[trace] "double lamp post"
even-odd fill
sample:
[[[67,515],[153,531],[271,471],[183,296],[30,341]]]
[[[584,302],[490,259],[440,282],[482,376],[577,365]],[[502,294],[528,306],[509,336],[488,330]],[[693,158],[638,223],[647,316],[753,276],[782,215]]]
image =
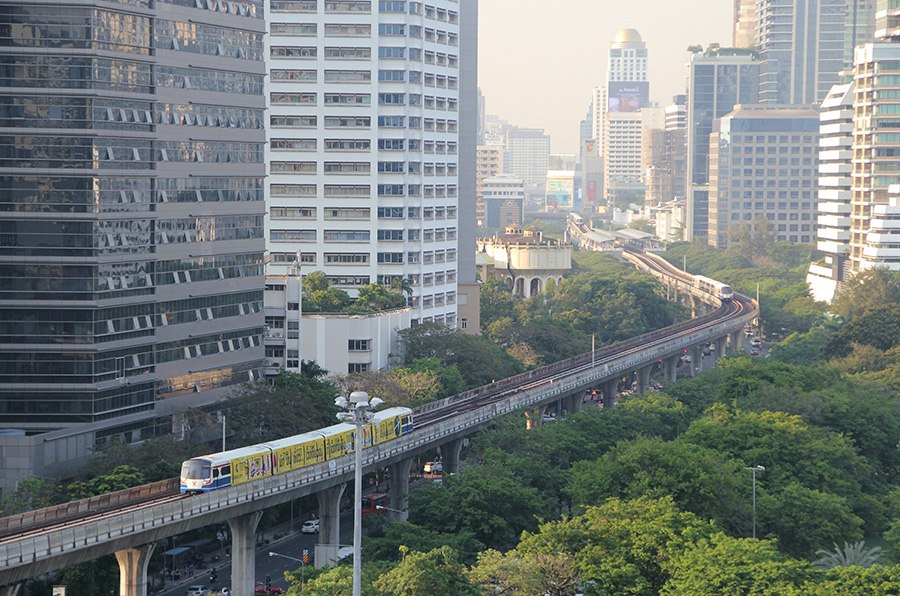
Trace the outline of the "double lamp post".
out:
[[[353,443],[355,456],[354,475],[354,528],[353,551],[353,596],[361,596],[361,554],[362,532],[361,520],[362,516],[362,451],[364,439],[364,425],[370,423],[373,418],[372,410],[382,404],[383,400],[376,397],[370,399],[368,393],[361,391],[354,391],[347,397],[338,397],[335,401],[335,405],[345,411],[338,413],[337,417],[340,421],[356,425],[356,430]]]

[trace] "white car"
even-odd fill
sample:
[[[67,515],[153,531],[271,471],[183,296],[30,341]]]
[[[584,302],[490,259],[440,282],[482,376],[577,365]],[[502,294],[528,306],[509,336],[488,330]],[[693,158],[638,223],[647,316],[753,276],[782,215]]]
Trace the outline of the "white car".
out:
[[[204,596],[207,594],[207,590],[205,586],[201,585],[195,585],[187,587],[186,596]]]
[[[303,523],[301,527],[301,533],[308,534],[315,534],[319,532],[320,522],[316,519],[308,520]]]

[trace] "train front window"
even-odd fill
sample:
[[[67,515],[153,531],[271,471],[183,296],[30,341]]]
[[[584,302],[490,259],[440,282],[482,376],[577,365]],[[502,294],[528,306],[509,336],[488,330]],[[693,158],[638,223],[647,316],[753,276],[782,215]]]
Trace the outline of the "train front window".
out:
[[[181,476],[186,479],[190,479],[194,480],[199,479],[206,479],[210,477],[210,471],[211,467],[208,461],[196,460],[190,460],[185,462],[182,467]]]

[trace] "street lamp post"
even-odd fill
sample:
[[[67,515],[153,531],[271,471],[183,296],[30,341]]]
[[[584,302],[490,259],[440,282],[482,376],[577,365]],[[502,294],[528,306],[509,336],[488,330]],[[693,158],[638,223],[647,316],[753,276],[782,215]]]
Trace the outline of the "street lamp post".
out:
[[[267,553],[269,557],[277,556],[301,563],[301,591],[302,593],[305,581],[305,568],[306,564],[303,559],[293,557],[279,553],[273,552],[271,551]]]
[[[384,402],[377,397],[370,400],[369,395],[363,391],[354,391],[347,397],[338,397],[335,401],[335,405],[346,411],[337,414],[337,418],[343,422],[355,424],[356,430],[354,441],[355,463],[354,486],[354,530],[353,553],[353,596],[361,596],[361,580],[362,504],[362,458],[363,426],[371,421],[373,415],[370,411]]]
[[[761,465],[756,465],[756,466],[744,468],[747,470],[751,471],[752,475],[752,537],[756,539],[756,473],[765,471],[765,467]]]

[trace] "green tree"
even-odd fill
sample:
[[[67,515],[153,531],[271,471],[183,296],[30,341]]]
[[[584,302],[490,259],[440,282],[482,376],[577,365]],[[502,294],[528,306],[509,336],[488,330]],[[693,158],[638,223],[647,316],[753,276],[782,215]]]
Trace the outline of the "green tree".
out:
[[[413,295],[413,287],[408,278],[397,276],[392,279],[390,286],[392,290],[402,295],[411,296]]]
[[[436,397],[443,398],[462,393],[466,388],[465,380],[457,367],[454,365],[447,366],[442,364],[440,360],[436,358],[419,358],[414,360],[406,367],[410,370],[416,372],[430,372],[436,375],[439,381],[440,388]]]
[[[332,424],[337,410],[333,403],[338,394],[338,388],[330,382],[306,375],[281,371],[272,385],[259,383],[240,387],[222,406],[227,418],[228,442],[232,448],[290,436]]]
[[[531,596],[537,594],[556,596],[567,596],[575,592],[580,582],[580,577],[572,558],[565,555],[550,554],[539,552],[523,553],[513,549],[506,554],[490,549],[479,555],[478,564],[473,567],[469,575],[470,579],[488,593],[515,596]]]
[[[6,516],[49,506],[60,502],[61,488],[55,480],[32,477],[21,480],[17,485],[16,490],[2,501],[2,515]]]
[[[516,302],[521,298],[514,296],[508,284],[505,280],[495,277],[490,277],[481,284],[480,291],[480,317],[482,332],[487,332],[488,327],[497,320],[514,312]]]
[[[829,570],[823,576],[808,581],[798,588],[783,592],[784,596],[896,596],[898,592],[897,586],[900,585],[900,566],[896,565],[891,567],[872,566],[867,568],[859,567],[836,567]]]
[[[723,594],[782,594],[814,576],[814,572],[808,563],[785,558],[771,541],[733,538],[718,532],[709,538],[704,538],[680,551],[674,553],[665,567],[672,577],[665,584],[660,593],[664,595],[678,595],[717,596]]]
[[[859,272],[844,284],[842,291],[836,296],[831,305],[831,311],[842,316],[849,321],[872,308],[900,302],[900,274],[884,269],[875,268]]]
[[[308,568],[298,571],[286,572],[284,577],[293,583],[286,592],[286,596],[345,596],[353,593],[353,566],[345,563],[319,570]],[[390,563],[380,562],[362,564],[361,585],[361,592],[363,596],[384,596],[385,593],[373,586],[377,579],[394,567]],[[301,579],[303,574],[308,579]]]
[[[400,291],[392,291],[379,284],[368,284],[359,289],[357,298],[353,305],[352,310],[362,312],[376,312],[389,309],[402,308],[407,305],[405,296]]]
[[[720,405],[711,409],[709,414],[693,422],[682,438],[689,443],[715,450],[741,460],[749,465],[762,465],[767,468],[763,478],[758,478],[758,482],[768,491],[773,493],[783,490],[792,482],[847,498],[856,513],[863,507],[862,486],[871,473],[871,467],[857,452],[848,438],[806,425],[799,416],[793,416],[780,412],[731,412]]]
[[[145,483],[145,477],[141,471],[131,466],[121,465],[112,470],[109,474],[99,476],[88,480],[69,482],[66,489],[70,499],[74,500],[125,489],[140,485]]]
[[[444,546],[425,553],[419,552],[409,552],[396,567],[381,576],[374,582],[374,586],[384,594],[395,596],[417,596],[449,594],[464,596],[478,596],[482,593],[469,581],[465,566],[460,563],[456,554],[450,547]]]
[[[840,357],[848,355],[852,350],[854,343],[868,345],[881,350],[889,350],[900,345],[900,302],[885,305],[872,307],[841,327],[831,335],[823,350],[826,357]]]
[[[493,548],[507,549],[513,547],[522,530],[537,528],[539,518],[548,514],[548,504],[537,489],[523,485],[511,473],[503,473],[495,469],[473,467],[466,470],[465,474],[453,478],[446,487],[423,487],[410,496],[410,519],[428,529],[448,533],[469,532],[482,543]]]
[[[856,538],[862,537],[863,520],[854,514],[846,498],[818,490],[805,487],[796,482],[792,482],[778,492],[771,491],[762,494],[759,499],[759,525],[777,538],[782,550],[789,555],[800,558],[810,557],[819,546],[843,537]]]
[[[541,525],[537,533],[526,532],[515,551],[523,554],[536,553],[567,557],[572,560],[582,582],[592,587],[591,592],[597,594],[629,594],[656,595],[669,578],[668,566],[671,558],[687,548],[692,543],[714,531],[712,525],[693,514],[679,511],[670,497],[658,498],[643,498],[627,501],[612,498],[602,505],[588,508],[580,515]]]
[[[405,547],[411,551],[426,552],[446,545],[453,549],[464,563],[474,563],[479,552],[484,549],[484,544],[478,541],[471,532],[446,533],[429,529],[407,522],[388,522],[376,531],[369,533],[363,545],[363,560],[368,561],[380,560],[385,561],[399,561],[402,553],[401,547]]]
[[[455,366],[463,376],[468,388],[484,385],[513,375],[521,371],[520,365],[499,346],[482,336],[468,334],[433,323],[420,325],[399,332],[406,345],[406,361],[411,362],[420,358],[437,358],[444,366]]]
[[[723,528],[736,534],[748,527],[751,515],[742,462],[725,457],[721,453],[681,441],[665,441],[655,438],[640,438],[621,443],[608,452],[599,460],[581,462],[572,467],[569,489],[576,503],[588,505],[600,503],[611,496],[626,499],[671,496],[682,510],[713,519]]]
[[[311,297],[314,292],[327,290],[330,286],[330,283],[324,271],[313,271],[303,276],[303,292],[305,297]]]

